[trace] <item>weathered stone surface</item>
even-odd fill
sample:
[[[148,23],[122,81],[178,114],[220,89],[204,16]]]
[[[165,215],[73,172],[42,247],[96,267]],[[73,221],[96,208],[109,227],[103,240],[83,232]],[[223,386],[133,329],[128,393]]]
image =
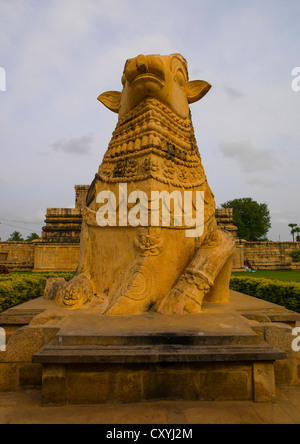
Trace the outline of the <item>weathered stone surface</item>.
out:
[[[42,385],[42,366],[39,364],[24,363],[26,364],[22,364],[18,365],[18,386],[21,387],[37,387]]]
[[[300,380],[298,377],[297,369],[300,361],[300,352],[294,351],[292,347],[292,343],[295,338],[292,334],[293,328],[289,325],[282,323],[277,323],[274,322],[270,323],[262,324],[252,327],[255,332],[260,333],[266,342],[272,345],[276,344],[277,347],[286,353],[286,359],[282,361],[278,361],[274,363],[276,383],[283,385],[300,385]]]
[[[59,317],[57,313],[53,312],[49,311],[51,312],[47,312],[39,314],[32,319],[29,324],[31,326],[44,325],[48,323],[52,320],[59,319]]]
[[[254,391],[254,400],[257,402],[275,402],[275,381],[274,368],[273,364],[267,363],[254,363],[253,366]]]
[[[41,385],[42,377],[42,366],[39,364],[32,364],[32,355],[39,350],[52,339],[56,332],[58,331],[57,328],[43,328],[35,326],[26,326],[18,329],[10,336],[4,352],[0,352],[0,390],[14,390],[21,387],[36,386]]]
[[[274,367],[275,375],[276,385],[281,386],[279,385],[284,386],[297,385],[295,382],[294,372],[295,360],[286,358],[288,359],[286,359],[281,361],[277,361],[274,363]]]
[[[14,390],[18,387],[17,374],[17,365],[14,363],[6,363],[0,362],[0,391],[7,391]]]
[[[267,315],[262,313],[248,312],[249,313],[244,313],[242,314],[246,319],[251,320],[257,321],[259,323],[267,323],[271,322],[270,317]]]
[[[69,366],[64,368],[57,366],[46,366],[43,375],[43,405],[61,405],[65,403],[76,404],[93,404],[117,402],[132,403],[144,401],[169,400],[184,400],[188,401],[203,400],[209,401],[216,400],[251,400],[253,393],[253,378],[252,365],[248,363],[242,363],[220,364],[216,367],[206,363],[193,365],[180,363],[169,365],[161,364],[126,366],[120,364],[107,366],[99,365],[79,365]]]
[[[14,333],[7,344],[6,357],[6,362],[31,362],[33,354],[42,348],[44,344],[44,333],[42,328],[38,327],[26,327],[21,328]]]
[[[218,370],[206,371],[201,374],[200,391],[200,400],[209,400],[213,401],[222,400],[248,400],[252,399],[252,391],[251,370],[243,368],[239,369],[238,366],[233,369],[228,370],[225,368]]]
[[[115,375],[108,371],[102,371],[96,372],[91,371],[89,372],[85,370],[81,372],[71,370],[66,377],[66,399],[69,404],[93,404],[110,402],[113,398],[112,393],[115,391],[114,382]]]
[[[272,345],[276,343],[278,347],[286,352],[289,356],[293,356],[297,358],[298,356],[297,352],[294,352],[292,348],[292,342],[294,338],[292,335],[292,328],[288,325],[280,323],[265,324],[265,340]]]
[[[42,405],[65,405],[66,401],[66,389],[65,368],[62,366],[47,366],[43,368],[42,385]]]
[[[185,400],[199,400],[199,392],[200,374],[190,368],[186,367],[182,370],[178,369],[172,368],[164,371],[161,369],[156,370],[150,367],[149,370],[144,372],[142,380],[143,384],[143,398],[150,401],[157,400],[171,399],[176,400],[180,399]]]

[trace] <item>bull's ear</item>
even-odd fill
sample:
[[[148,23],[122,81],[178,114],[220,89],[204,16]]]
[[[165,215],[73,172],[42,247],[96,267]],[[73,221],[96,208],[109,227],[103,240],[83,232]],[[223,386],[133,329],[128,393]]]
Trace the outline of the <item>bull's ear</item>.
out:
[[[106,106],[107,108],[116,113],[119,113],[120,106],[121,100],[121,92],[115,91],[110,91],[102,94],[98,97],[98,100]]]
[[[197,81],[191,81],[187,82],[185,86],[188,102],[190,104],[195,102],[199,100],[206,95],[209,90],[210,90],[211,86],[208,82],[199,80],[195,80]]]

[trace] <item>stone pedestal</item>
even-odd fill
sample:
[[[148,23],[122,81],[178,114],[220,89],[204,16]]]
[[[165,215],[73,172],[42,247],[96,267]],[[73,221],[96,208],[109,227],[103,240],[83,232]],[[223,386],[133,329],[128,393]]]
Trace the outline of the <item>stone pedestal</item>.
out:
[[[274,361],[285,357],[284,353],[260,340],[239,315],[226,314],[218,316],[212,314],[183,317],[148,314],[139,316],[137,327],[133,318],[105,318],[102,325],[96,326],[91,318],[82,319],[82,324],[75,326],[69,323],[55,336],[54,340],[39,351],[33,357],[33,362],[43,365],[42,393],[43,405],[56,405],[80,403],[133,402],[160,400],[242,400],[275,401]]]
[[[88,306],[78,310],[70,310],[55,306],[41,297],[8,311],[0,316],[0,327],[11,330],[6,352],[0,352],[0,390],[10,390],[29,385],[41,385],[43,405],[83,404],[121,402],[126,403],[157,400],[247,400],[266,402],[275,401],[275,383],[297,384],[296,380],[288,381],[289,369],[294,369],[296,356],[289,356],[287,348],[288,338],[285,329],[289,328],[288,335],[292,339],[290,330],[299,319],[299,315],[273,304],[231,291],[229,303],[224,304],[206,303],[201,314],[184,316],[147,313],[138,316],[118,317],[102,317],[101,307]]]

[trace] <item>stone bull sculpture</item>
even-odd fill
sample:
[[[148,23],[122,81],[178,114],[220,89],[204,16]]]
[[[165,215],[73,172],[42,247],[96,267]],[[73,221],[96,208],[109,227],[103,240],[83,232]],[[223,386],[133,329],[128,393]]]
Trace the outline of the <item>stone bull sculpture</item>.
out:
[[[118,113],[118,122],[102,162],[88,193],[86,207],[83,212],[79,266],[72,280],[66,283],[63,279],[48,280],[44,297],[64,307],[77,308],[92,301],[102,305],[104,315],[136,315],[150,310],[168,314],[200,313],[203,300],[214,302],[227,302],[229,293],[229,282],[235,243],[233,237],[227,232],[216,228],[214,197],[207,182],[194,134],[189,105],[201,99],[212,87],[205,81],[189,81],[187,63],[181,55],[173,54],[169,56],[151,55],[141,55],[126,62],[122,79],[123,92],[106,92],[97,99],[113,112]],[[180,217],[180,212],[186,216],[184,197],[189,200],[190,218]],[[199,202],[203,212],[201,225],[196,219],[202,215],[197,206]],[[163,205],[169,210],[169,223],[165,216]],[[148,202],[153,202],[156,212],[153,218],[153,207],[149,208]],[[190,225],[191,220],[196,222],[194,227]]]

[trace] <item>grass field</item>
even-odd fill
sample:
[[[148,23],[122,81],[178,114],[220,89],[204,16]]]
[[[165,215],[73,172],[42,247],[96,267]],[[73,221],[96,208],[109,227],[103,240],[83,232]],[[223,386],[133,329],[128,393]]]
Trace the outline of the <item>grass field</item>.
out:
[[[253,278],[262,278],[274,280],[278,280],[288,282],[300,282],[300,271],[286,270],[257,270],[255,273],[251,272],[234,272],[233,271],[232,276],[241,276]]]

